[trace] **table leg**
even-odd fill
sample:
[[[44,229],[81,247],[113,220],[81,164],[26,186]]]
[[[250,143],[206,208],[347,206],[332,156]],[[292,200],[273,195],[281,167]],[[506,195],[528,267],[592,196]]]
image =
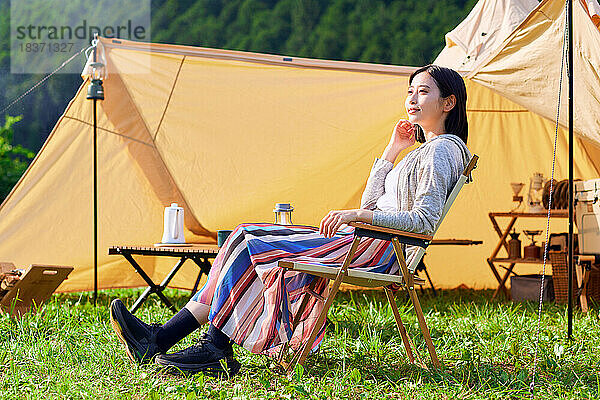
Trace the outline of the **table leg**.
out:
[[[188,258],[184,256],[185,257],[181,257],[177,264],[175,265],[169,273],[160,284],[160,291],[164,290],[175,275]]]
[[[177,308],[173,305],[172,304],[168,298],[161,292],[163,291],[159,291],[155,292],[157,295],[162,301],[174,314],[178,312]]]
[[[196,293],[203,273],[207,275],[207,277],[209,276],[211,265],[207,258],[203,258],[192,258],[192,259],[196,264],[199,268],[200,270],[193,288],[191,293],[191,297]]]
[[[582,312],[586,313],[588,312],[587,295],[587,282],[589,278],[589,272],[587,266],[584,267],[583,263],[578,263],[575,265],[577,278],[579,295],[580,299],[580,304]]]
[[[506,289],[507,288],[503,288],[502,279],[499,274],[497,269],[493,262],[492,263],[488,257],[487,261],[489,266],[492,271],[492,273],[498,282],[498,287],[494,293],[494,294],[491,299],[495,299],[498,294],[500,290]],[[504,293],[506,294],[506,290]]]
[[[131,254],[127,253],[122,253],[123,257],[133,266],[136,271],[151,288],[157,288],[157,286],[133,258]]]
[[[199,284],[203,272],[200,270],[198,274],[197,278],[192,289],[190,297],[191,298],[195,295],[198,289]]]
[[[191,259],[197,264],[201,271],[202,272],[207,275],[210,273],[211,265],[207,257],[199,258],[195,257]]]
[[[136,301],[132,307],[131,312],[134,313],[148,297],[152,293],[156,293],[166,306],[174,312],[177,312],[177,310],[166,297],[162,292],[164,288],[172,278],[177,271],[182,265],[186,258],[184,257],[180,260],[176,266],[172,269],[170,274],[160,286],[156,285],[129,253],[121,253],[140,275],[149,286]]]
[[[515,264],[513,263],[509,268],[507,273],[501,278],[494,264],[491,260],[496,258],[501,248],[504,247],[508,254],[508,244],[505,240],[516,222],[517,217],[512,217],[511,220],[503,232],[502,231],[493,215],[489,215],[493,227],[499,237],[499,241],[487,261],[495,277],[499,284],[492,298],[493,300],[501,290],[504,293],[507,299],[511,299],[508,290],[505,286],[505,283]]]
[[[135,313],[137,310],[147,298],[151,294],[159,291],[158,287],[135,260],[132,255],[126,252],[121,252],[124,258],[133,266],[136,271],[149,286],[135,302],[130,310],[131,313]]]
[[[421,262],[422,262],[424,267],[423,269],[425,273],[430,285],[432,289],[433,296],[436,297],[437,297],[437,295],[436,290],[430,277],[428,273],[427,268],[422,258]],[[422,287],[421,287],[422,289],[424,288]]]
[[[148,297],[150,294],[155,293],[167,307],[174,313],[178,311],[172,304],[169,300],[162,292],[162,290],[158,289],[155,284],[154,287],[150,287],[146,288],[140,297],[135,302],[130,310],[133,315],[137,310]]]
[[[130,309],[130,312],[133,314],[137,311],[142,304],[152,292],[152,289],[153,288],[149,287],[144,290],[144,291],[140,297],[136,300]]]
[[[508,245],[506,241],[506,238],[510,232],[514,225],[518,217],[512,217],[510,222],[505,230],[502,232],[499,227],[494,217],[490,216],[491,221],[494,228],[498,235],[499,235],[500,239],[490,258],[492,259],[496,258],[501,248],[504,247],[508,254]]]
[[[168,299],[162,292],[166,287],[188,258],[189,257],[183,256],[178,262],[164,279],[161,283],[159,287],[159,291],[156,291],[156,293],[172,312],[177,313],[178,310],[174,307]]]
[[[501,289],[502,289],[506,297],[506,299],[510,300],[511,298],[510,294],[508,290],[505,285],[506,282],[511,273],[513,273],[513,269],[515,265],[515,263],[511,263],[509,267],[507,268],[505,273],[500,283],[500,285],[495,292],[493,297],[494,299]]]

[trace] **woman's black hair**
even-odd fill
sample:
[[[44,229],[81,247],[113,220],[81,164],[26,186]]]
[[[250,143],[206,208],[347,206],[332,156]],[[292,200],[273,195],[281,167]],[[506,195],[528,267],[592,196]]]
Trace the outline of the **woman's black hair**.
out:
[[[467,93],[465,84],[461,76],[455,71],[449,68],[439,66],[431,64],[420,68],[412,73],[409,79],[409,84],[412,84],[414,77],[420,73],[427,72],[434,80],[440,92],[441,97],[446,98],[453,94],[456,98],[456,104],[448,114],[445,120],[445,132],[459,137],[466,145],[468,136],[468,124],[466,110]],[[425,139],[423,131],[421,127],[417,125],[416,134],[417,141],[423,143]]]

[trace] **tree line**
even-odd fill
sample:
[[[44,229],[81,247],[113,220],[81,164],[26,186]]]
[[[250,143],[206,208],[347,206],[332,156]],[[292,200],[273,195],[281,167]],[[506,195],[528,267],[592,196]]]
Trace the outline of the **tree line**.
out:
[[[454,28],[470,11],[477,0],[152,0],[151,41],[159,42],[286,55],[290,56],[417,66],[432,62],[444,45],[444,34]],[[81,83],[81,78],[74,74],[58,74],[53,76],[42,86],[9,109],[5,114],[24,117],[21,121],[11,120],[10,128],[12,140],[27,149],[38,151]],[[10,0],[0,0],[0,110],[41,79],[44,75],[10,74]],[[7,127],[7,117],[0,114],[0,125]],[[84,63],[83,57],[73,62]],[[0,202],[4,196],[0,191]]]

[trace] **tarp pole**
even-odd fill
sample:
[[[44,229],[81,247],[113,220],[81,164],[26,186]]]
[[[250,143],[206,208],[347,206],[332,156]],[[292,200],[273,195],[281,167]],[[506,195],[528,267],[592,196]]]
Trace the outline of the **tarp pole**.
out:
[[[93,144],[93,163],[94,185],[94,250],[94,294],[93,299],[95,307],[97,303],[98,291],[98,240],[97,236],[98,230],[97,214],[98,206],[98,193],[97,170],[97,99],[93,98],[93,117],[94,121]]]
[[[94,199],[93,204],[93,222],[94,236],[93,240],[94,252],[94,288],[93,301],[95,307],[97,305],[98,289],[98,239],[97,235],[98,229],[97,215],[98,203],[98,193],[97,170],[97,99],[95,96],[93,99],[93,176],[93,181],[94,185],[93,192]],[[93,50],[94,63],[97,63],[97,43]],[[97,34],[94,38],[97,40]]]
[[[568,38],[568,75],[569,97],[568,101],[569,107],[569,220],[568,253],[568,338],[572,340],[573,324],[573,292],[572,288],[573,284],[573,243],[574,239],[573,234],[574,209],[573,202],[573,148],[573,69],[573,15],[572,0],[568,0],[568,18],[567,22]]]

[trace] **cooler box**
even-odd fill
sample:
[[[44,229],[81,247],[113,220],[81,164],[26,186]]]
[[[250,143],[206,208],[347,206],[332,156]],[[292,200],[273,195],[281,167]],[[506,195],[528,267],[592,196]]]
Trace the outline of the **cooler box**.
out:
[[[578,232],[579,254],[600,254],[600,179],[592,179],[594,180],[581,181],[575,182],[574,187],[575,211],[575,222],[577,226]]]

